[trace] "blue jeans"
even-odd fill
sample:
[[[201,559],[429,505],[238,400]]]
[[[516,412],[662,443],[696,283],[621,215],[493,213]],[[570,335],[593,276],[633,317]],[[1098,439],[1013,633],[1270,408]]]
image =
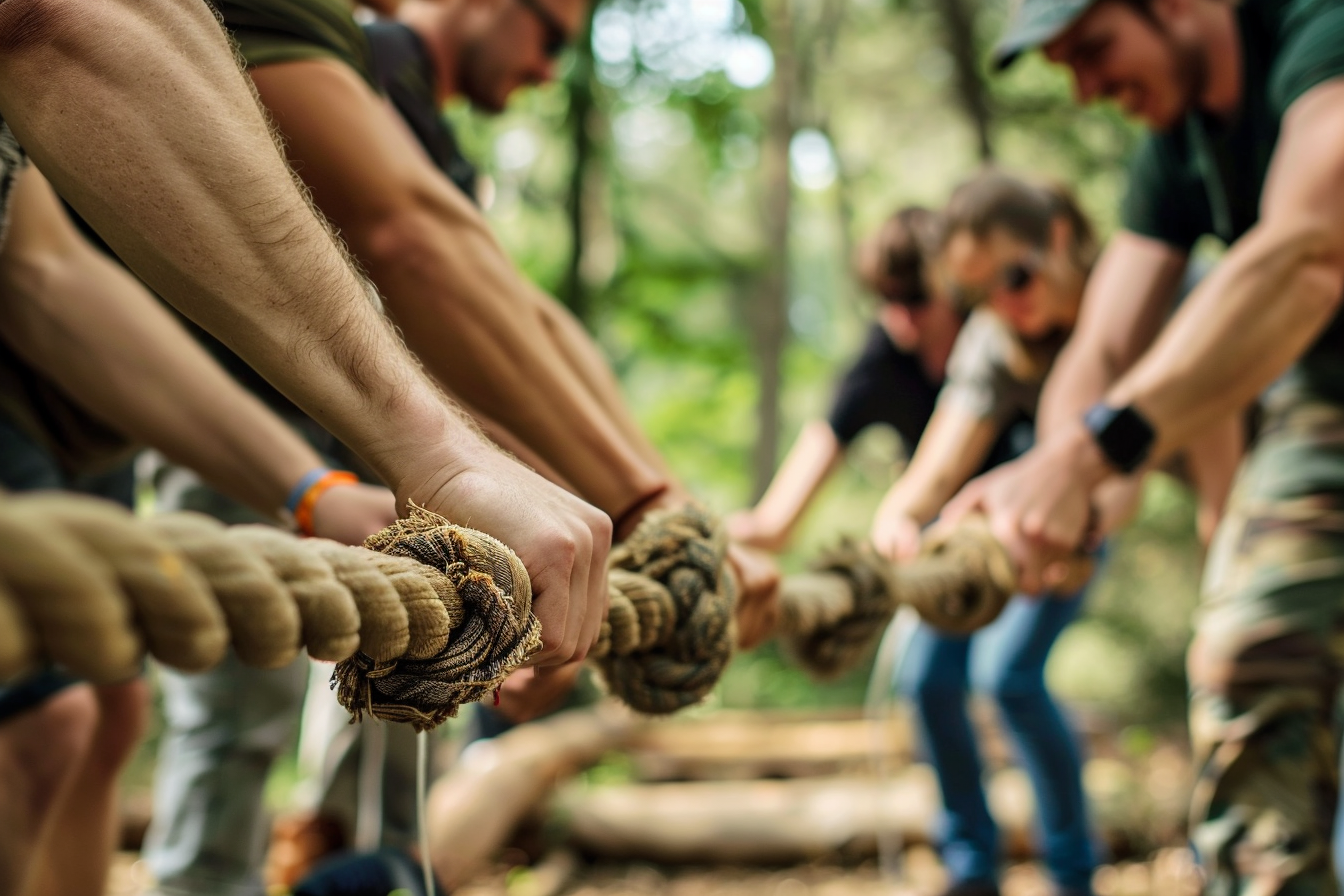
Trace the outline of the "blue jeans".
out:
[[[1088,892],[1096,858],[1087,820],[1081,780],[1081,757],[1078,743],[1045,685],[1044,668],[1050,650],[1061,631],[1077,616],[1083,599],[1082,591],[1068,598],[1013,598],[997,621],[970,637],[948,636],[922,624],[908,644],[897,676],[899,689],[911,700],[943,794],[942,859],[953,882],[997,880],[998,833],[985,800],[981,762],[965,706],[969,690],[993,697],[1018,748],[1021,762],[1035,790],[1046,864],[1060,889]]]

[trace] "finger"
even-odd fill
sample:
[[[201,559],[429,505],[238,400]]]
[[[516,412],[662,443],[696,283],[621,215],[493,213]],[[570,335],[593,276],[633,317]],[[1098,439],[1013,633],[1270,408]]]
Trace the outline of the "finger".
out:
[[[591,644],[587,640],[590,629],[593,588],[601,585],[602,570],[593,568],[593,550],[592,535],[586,526],[581,526],[576,542],[566,634],[565,649],[552,665],[566,663],[577,659],[586,654]]]
[[[600,635],[602,622],[606,616],[610,593],[606,574],[612,539],[612,521],[604,514],[600,514],[595,521],[593,532],[594,539],[590,559],[591,577],[587,594],[588,606],[584,629],[581,635],[582,654],[586,656],[595,645]]]

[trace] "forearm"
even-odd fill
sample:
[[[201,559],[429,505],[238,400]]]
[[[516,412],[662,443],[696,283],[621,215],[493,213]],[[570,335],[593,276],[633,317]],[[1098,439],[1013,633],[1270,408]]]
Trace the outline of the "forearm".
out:
[[[1076,422],[1087,408],[1096,403],[1151,345],[1165,321],[1187,262],[1186,254],[1159,241],[1127,231],[1114,237],[1089,278],[1083,298],[1078,323],[1053,367],[1042,392],[1037,414],[1037,436],[1043,439]]]
[[[0,9],[0,111],[49,178],[131,267],[160,294],[222,339],[333,432],[353,446],[390,482],[428,478],[428,471],[460,463],[444,446],[472,447],[465,424],[450,415],[370,304],[365,287],[292,181],[222,33],[205,4],[195,0],[5,0]],[[15,41],[26,15],[29,39]]]
[[[935,471],[921,472],[912,465],[898,481],[888,491],[881,504],[882,515],[907,517],[921,526],[927,525],[937,517],[943,506],[955,493],[961,482],[954,481],[951,477]]]
[[[532,286],[533,300],[541,314],[554,345],[627,439],[628,444],[649,464],[670,480],[675,478],[664,459],[633,418],[610,365],[592,338],[572,314],[551,297]]]
[[[347,230],[352,246],[386,296],[388,308],[425,367],[463,401],[492,418],[534,451],[584,498],[616,518],[646,498],[670,486],[667,476],[647,459],[547,335],[547,329],[527,295],[527,287],[482,222],[459,217],[461,210],[442,208],[401,217],[387,229],[375,230],[367,244],[358,227]]]
[[[283,507],[290,488],[307,472],[322,464],[317,454],[267,408],[236,385],[149,294],[115,264],[86,247],[63,257],[39,258],[11,268],[5,282],[2,328],[16,350],[75,399],[127,434],[197,472],[218,489],[264,514],[273,515]]]
[[[1148,354],[1107,394],[1107,402],[1117,405],[1136,404],[1154,426],[1159,436],[1152,460],[1157,461],[1245,407],[1309,347],[1338,309],[1344,274],[1331,242],[1312,233],[1259,227],[1243,237],[1213,274],[1191,295]]]
[[[1076,423],[1088,408],[1103,398],[1121,373],[1105,352],[1092,343],[1075,338],[1069,341],[1059,355],[1042,390],[1036,423],[1037,440],[1045,439],[1067,425]]]
[[[766,491],[752,512],[757,527],[779,543],[785,541],[806,509],[841,458],[843,450],[830,425],[824,421],[812,421],[805,426]]]
[[[1242,412],[1225,419],[1197,437],[1187,447],[1186,466],[1197,501],[1197,526],[1202,542],[1208,544],[1223,513],[1236,471],[1245,448],[1246,425]]]

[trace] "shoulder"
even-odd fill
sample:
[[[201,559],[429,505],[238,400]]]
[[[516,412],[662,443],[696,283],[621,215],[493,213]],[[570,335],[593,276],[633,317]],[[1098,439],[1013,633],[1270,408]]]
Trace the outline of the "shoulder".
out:
[[[989,308],[979,308],[970,315],[957,337],[948,365],[949,379],[982,378],[987,374],[1005,370],[1018,342],[1008,326]]]
[[[1302,95],[1325,81],[1344,76],[1344,5],[1334,0],[1291,0],[1278,5],[1278,49],[1269,72],[1268,96],[1272,107],[1281,115]]]
[[[210,0],[227,28],[234,37],[246,64],[251,67],[322,58],[331,58],[351,67],[371,86],[375,86],[368,39],[353,17],[353,5],[345,0]]]

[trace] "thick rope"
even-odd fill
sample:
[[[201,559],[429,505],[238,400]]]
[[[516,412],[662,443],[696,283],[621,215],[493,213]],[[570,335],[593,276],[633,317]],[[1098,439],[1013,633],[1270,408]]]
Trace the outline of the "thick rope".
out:
[[[912,606],[927,623],[950,634],[967,635],[993,622],[1018,587],[1014,564],[983,518],[974,515],[941,537],[927,541],[919,558],[907,564],[891,564],[867,544],[846,541],[817,559],[809,573],[785,578],[781,591],[781,640],[802,665],[819,676],[832,676],[853,667],[864,658],[901,603]],[[1091,563],[1080,557],[1073,564],[1070,580],[1085,579]]]
[[[459,704],[489,694],[540,645],[539,624],[530,610],[530,586],[520,560],[496,540],[417,508],[409,519],[371,539],[378,551],[294,536],[262,525],[227,528],[209,517],[185,512],[139,521],[117,505],[81,497],[52,494],[6,498],[0,505],[0,682],[43,661],[55,662],[96,683],[121,681],[138,674],[145,652],[183,671],[201,671],[221,662],[230,644],[244,664],[275,669],[292,661],[304,647],[316,658],[337,661],[338,697],[351,711],[431,727],[456,712]]]
[[[511,550],[487,535],[457,526],[421,508],[357,548],[293,536],[267,527],[232,527],[197,514],[170,514],[141,523],[113,504],[69,496],[32,494],[0,502],[0,682],[46,659],[96,683],[123,680],[137,674],[145,651],[186,672],[207,669],[221,661],[230,643],[244,663],[264,668],[285,666],[305,647],[314,658],[339,661],[332,681],[339,700],[357,717],[365,713],[427,729],[454,715],[461,704],[487,697],[541,645],[526,569]],[[640,712],[668,713],[699,701],[713,688],[732,655],[734,580],[725,571],[726,539],[720,526],[699,507],[651,513],[611,555],[609,613],[592,656],[614,694]],[[972,522],[929,548],[918,562],[894,568],[865,546],[846,544],[820,559],[815,573],[786,580],[781,607],[783,635],[802,663],[820,673],[835,673],[861,658],[900,602],[911,604],[931,623],[952,632],[969,632],[992,621],[1014,589],[1013,565],[982,523]]]
[[[628,539],[612,550],[609,573],[610,608],[598,643],[591,655],[602,672],[609,689],[631,707],[646,713],[669,713],[700,701],[716,684],[732,655],[735,596],[733,580],[725,571],[726,536],[721,526],[701,508],[689,506],[680,509],[654,512],[645,517]]]
[[[425,730],[456,714],[460,705],[490,696],[540,645],[540,625],[531,609],[530,583],[521,559],[486,534],[459,527],[421,508],[356,548],[260,526],[227,527],[206,516],[181,512],[139,521],[112,504],[66,495],[28,495],[0,503],[0,681],[47,659],[97,683],[135,676],[146,651],[179,670],[201,671],[220,662],[230,644],[244,664],[275,669],[292,661],[305,646],[312,657],[339,662],[332,679],[338,698],[357,718],[365,713]],[[638,711],[664,714],[698,701],[712,689],[732,655],[733,580],[724,574],[726,541],[720,526],[699,507],[652,513],[610,557],[611,608],[593,656],[611,691]]]
[[[451,603],[459,612],[444,646],[427,656],[407,655],[380,661],[361,651],[338,665],[333,677],[339,701],[358,719],[365,711],[383,720],[408,722],[419,730],[431,729],[454,715],[462,703],[475,702],[493,693],[541,644],[540,623],[531,611],[531,582],[522,561],[508,548],[488,535],[448,524],[444,518],[416,506],[410,516],[368,538],[366,546],[380,553],[379,563],[398,562],[441,571],[445,606]]]

